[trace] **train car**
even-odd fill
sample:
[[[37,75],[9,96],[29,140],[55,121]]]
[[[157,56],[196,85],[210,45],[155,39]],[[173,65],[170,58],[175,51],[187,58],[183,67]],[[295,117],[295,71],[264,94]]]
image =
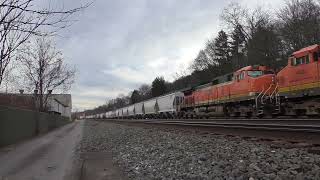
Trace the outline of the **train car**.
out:
[[[287,66],[280,71],[277,75],[278,89],[278,93],[280,104],[279,108],[280,110],[280,114],[289,115],[306,115],[311,116],[320,114],[320,69],[319,65],[320,57],[320,45],[313,45],[302,49],[295,52],[289,57]]]
[[[124,108],[120,108],[118,111],[118,118],[120,119],[124,118],[123,115]]]
[[[197,87],[192,91],[185,92],[185,96],[182,110],[186,113],[186,117],[228,116],[235,116],[233,117],[244,116],[248,117],[255,116],[262,116],[267,113],[269,113],[269,107],[265,101],[269,98],[273,98],[271,96],[275,90],[275,75],[272,70],[264,66],[247,66],[233,73],[233,79],[226,82],[217,82],[215,78],[211,83]]]
[[[168,94],[157,98],[158,112],[161,118],[173,118],[178,116],[178,113],[180,109],[180,106],[179,106],[183,100],[184,94],[181,92],[173,92],[175,93]]]
[[[115,109],[115,114],[114,118],[117,118],[115,119],[120,118],[120,113],[121,109],[117,109],[116,111]],[[122,115],[122,112],[121,113]]]
[[[117,118],[117,111],[115,110],[114,109],[111,113],[111,114],[110,118],[114,119]]]
[[[111,112],[109,111],[105,113],[106,120],[107,118],[108,120],[111,116]]]
[[[130,105],[130,107],[129,105],[127,109],[128,111],[128,117],[132,117],[131,118],[135,116],[135,106],[134,105]]]
[[[157,98],[154,98],[143,102],[144,106],[144,116],[147,118],[153,118],[157,117],[159,109],[157,103]]]
[[[128,107],[124,107],[123,109],[122,107],[122,116],[123,118],[127,118],[128,116]]]
[[[145,113],[144,107],[144,103],[142,102],[134,104],[135,116],[133,117],[138,118],[143,118]]]

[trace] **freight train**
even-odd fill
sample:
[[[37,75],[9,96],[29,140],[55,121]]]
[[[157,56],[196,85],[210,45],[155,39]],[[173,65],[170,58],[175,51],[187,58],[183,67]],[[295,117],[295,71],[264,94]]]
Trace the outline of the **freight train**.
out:
[[[276,73],[271,69],[265,66],[258,65],[244,67],[230,74],[216,78],[210,83],[193,88],[190,88],[151,99],[109,112],[88,116],[86,118],[115,118],[119,119],[124,118],[134,118],[138,119],[147,118],[197,118],[220,117],[256,117],[293,116],[320,116],[320,69],[319,65],[320,55],[320,45],[313,45],[295,52],[289,57],[287,66]]]

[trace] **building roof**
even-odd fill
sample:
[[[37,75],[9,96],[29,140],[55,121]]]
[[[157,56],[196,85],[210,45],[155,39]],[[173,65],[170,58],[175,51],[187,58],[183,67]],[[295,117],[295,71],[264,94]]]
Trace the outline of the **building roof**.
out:
[[[66,107],[72,107],[72,101],[71,94],[54,94],[50,95],[51,97],[58,101]]]
[[[54,98],[55,101],[65,107],[69,107],[69,106],[65,104],[58,100],[59,99]]]

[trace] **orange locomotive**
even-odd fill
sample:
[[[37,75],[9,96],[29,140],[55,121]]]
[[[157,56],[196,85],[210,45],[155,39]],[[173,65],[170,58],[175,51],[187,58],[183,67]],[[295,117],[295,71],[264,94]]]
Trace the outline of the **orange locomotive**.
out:
[[[287,115],[320,115],[320,80],[319,76],[320,72],[320,67],[319,63],[320,59],[320,45],[314,45],[302,49],[293,53],[289,58],[287,66],[280,71],[277,75],[277,82],[278,96],[280,97],[281,105],[281,109],[280,114]]]
[[[247,66],[233,73],[233,78],[226,82],[219,83],[219,78],[208,84],[198,87],[191,91],[185,91],[185,97],[184,102],[181,107],[181,111],[184,117],[196,117],[219,116],[231,116],[235,117],[240,116],[246,116],[246,117],[263,115],[268,110],[267,101],[272,100],[272,99],[276,93],[275,78],[275,73],[270,69],[265,66]]]
[[[231,116],[235,117],[240,116],[244,116],[248,117],[252,116],[261,117],[265,115],[270,115],[274,116],[279,115],[308,115],[306,116],[320,115],[320,45],[314,45],[302,49],[293,53],[289,58],[287,66],[280,71],[277,75],[271,70],[264,66],[247,66],[233,73],[233,78],[226,82],[219,83],[219,78],[208,84],[197,87],[190,91],[184,91],[185,95],[181,110],[183,117]]]

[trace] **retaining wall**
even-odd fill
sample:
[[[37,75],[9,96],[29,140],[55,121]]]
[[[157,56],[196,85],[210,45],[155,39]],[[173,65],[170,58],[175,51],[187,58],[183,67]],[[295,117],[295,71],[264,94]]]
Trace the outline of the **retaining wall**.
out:
[[[24,110],[10,107],[0,106],[0,147],[18,142],[32,137],[40,133],[40,134],[45,133],[51,130],[64,125],[70,123],[70,119],[66,117],[63,117],[59,115],[50,114],[37,112],[29,110]]]

